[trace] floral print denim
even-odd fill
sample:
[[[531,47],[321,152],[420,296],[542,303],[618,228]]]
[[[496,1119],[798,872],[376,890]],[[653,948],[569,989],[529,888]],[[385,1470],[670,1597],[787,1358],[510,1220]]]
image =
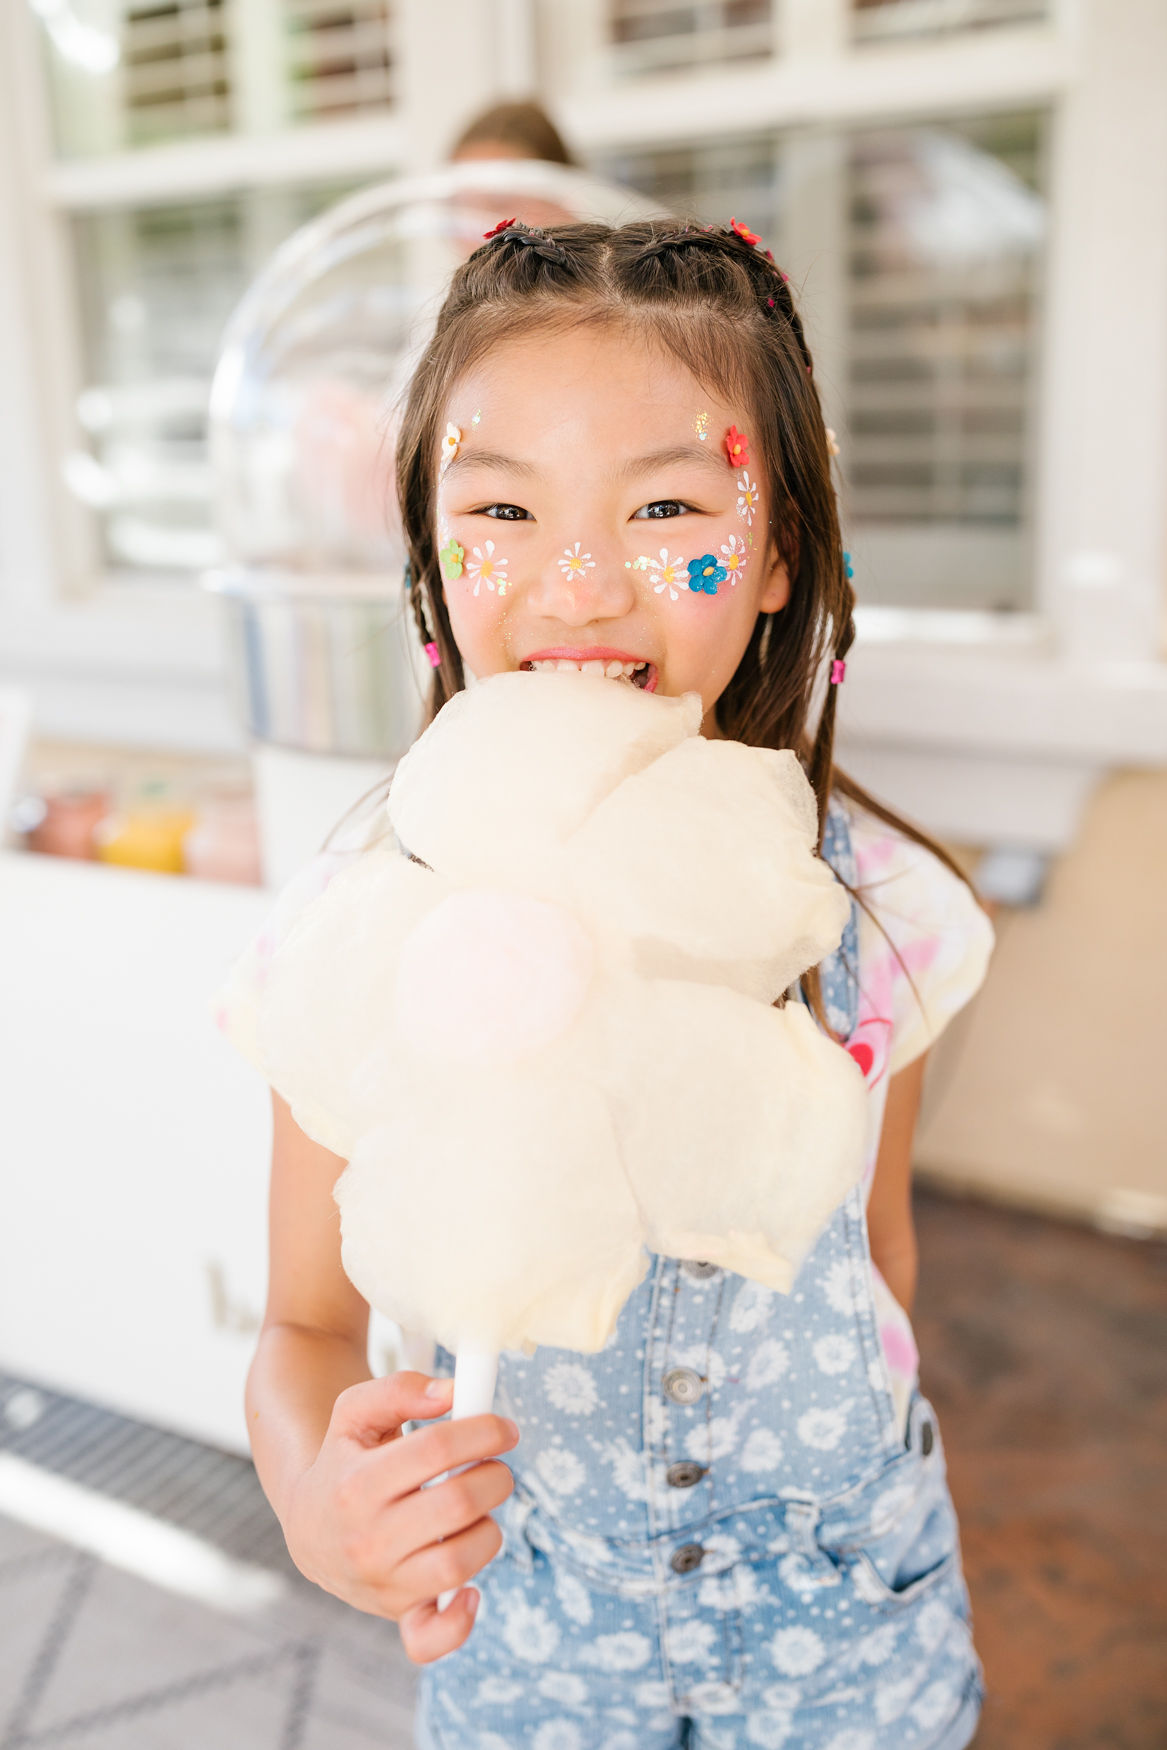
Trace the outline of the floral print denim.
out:
[[[897,1412],[878,1328],[861,1187],[838,1209],[786,1296],[711,1266],[656,1256],[604,1350],[590,1357],[552,1348],[502,1358],[498,1408],[518,1421],[523,1438],[512,1458],[516,1491],[499,1513],[505,1548],[477,1579],[483,1602],[467,1643],[422,1673],[418,1750],[724,1750],[962,1750],[975,1731],[983,1691],[938,1427],[930,1404],[913,1388],[906,1418]],[[855,911],[842,945],[821,970],[827,1020],[846,1039],[854,1034],[858,1013]],[[833,807],[823,852],[846,880],[855,880],[846,814]]]

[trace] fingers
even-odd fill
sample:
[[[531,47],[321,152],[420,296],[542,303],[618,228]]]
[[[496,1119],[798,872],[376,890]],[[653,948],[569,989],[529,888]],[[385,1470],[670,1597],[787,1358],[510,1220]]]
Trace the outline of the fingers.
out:
[[[395,1582],[404,1594],[422,1600],[435,1599],[443,1593],[459,1589],[492,1560],[502,1546],[502,1533],[493,1519],[488,1517],[441,1543],[430,1545],[401,1562],[395,1574]]]
[[[391,1454],[385,1453],[386,1501],[392,1500],[419,1488],[447,1471],[495,1457],[513,1449],[519,1442],[519,1430],[513,1422],[495,1415],[481,1415],[443,1423],[439,1426],[416,1431],[393,1449],[391,1467],[388,1462]]]
[[[401,1424],[408,1420],[426,1420],[444,1415],[451,1407],[453,1380],[433,1379],[423,1373],[403,1371],[378,1379],[362,1382],[345,1389],[335,1400],[330,1426],[334,1433],[354,1439],[365,1445],[377,1445],[400,1432]]]
[[[469,1527],[501,1505],[512,1493],[514,1482],[511,1470],[502,1462],[487,1460],[440,1483],[419,1491],[406,1503],[398,1503],[388,1510],[385,1529],[399,1537],[399,1517],[408,1514],[408,1548],[400,1541],[402,1554],[411,1553],[439,1540],[449,1538]]]
[[[429,1663],[453,1651],[465,1641],[471,1630],[479,1601],[479,1594],[474,1588],[466,1588],[458,1593],[444,1612],[439,1612],[435,1601],[428,1601],[415,1607],[401,1617],[399,1624],[403,1646],[408,1657],[416,1664]]]

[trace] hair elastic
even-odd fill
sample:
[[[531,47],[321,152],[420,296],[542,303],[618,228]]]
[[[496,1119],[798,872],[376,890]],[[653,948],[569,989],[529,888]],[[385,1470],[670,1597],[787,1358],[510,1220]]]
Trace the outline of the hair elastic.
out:
[[[425,653],[429,661],[432,668],[437,669],[441,664],[441,656],[437,643],[429,640],[424,646]]]
[[[842,659],[834,659],[831,666],[830,679],[830,685],[839,685],[843,683],[846,672],[846,662]]]

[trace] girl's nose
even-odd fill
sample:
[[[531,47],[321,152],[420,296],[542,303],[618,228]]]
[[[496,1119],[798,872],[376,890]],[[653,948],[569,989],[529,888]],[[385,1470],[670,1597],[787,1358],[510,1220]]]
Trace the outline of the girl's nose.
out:
[[[569,544],[556,546],[542,564],[528,594],[529,606],[540,615],[567,625],[582,626],[594,620],[618,618],[631,612],[637,595],[632,574],[624,565],[622,552],[614,543],[573,539]]]

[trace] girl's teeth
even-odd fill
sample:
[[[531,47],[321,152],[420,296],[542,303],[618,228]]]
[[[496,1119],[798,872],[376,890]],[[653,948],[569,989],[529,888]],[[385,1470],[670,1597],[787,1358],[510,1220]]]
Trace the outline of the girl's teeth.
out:
[[[613,659],[605,664],[601,659],[591,659],[584,661],[574,661],[570,659],[542,659],[531,662],[530,667],[534,672],[569,672],[600,676],[612,679],[632,679],[634,675],[644,670],[648,665],[643,662],[620,662]]]

